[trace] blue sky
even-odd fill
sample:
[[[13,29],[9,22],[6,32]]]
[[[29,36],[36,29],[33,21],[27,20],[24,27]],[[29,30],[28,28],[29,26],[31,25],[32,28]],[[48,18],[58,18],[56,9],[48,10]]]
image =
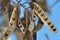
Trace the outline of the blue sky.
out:
[[[50,9],[52,11],[48,14],[47,15],[55,25],[57,28],[58,32],[56,33],[51,32],[47,27],[48,26],[43,25],[42,29],[41,30],[37,32],[37,40],[47,40],[45,36],[45,34],[47,34],[50,40],[60,40],[60,34],[59,36],[60,32],[60,0],[55,6]],[[47,4],[50,6],[57,0],[47,0]],[[12,33],[11,36],[12,40],[16,40],[16,37],[14,33]],[[22,12],[21,10],[21,16],[19,17],[23,17],[23,13],[22,15],[24,9],[21,7]],[[2,21],[2,17],[0,17],[0,24]],[[22,0],[21,4],[22,3],[26,2],[24,1],[26,0]],[[28,7],[28,4],[26,4],[26,7]],[[38,20],[37,18],[36,20]],[[15,1],[16,0],[14,0],[14,1]]]

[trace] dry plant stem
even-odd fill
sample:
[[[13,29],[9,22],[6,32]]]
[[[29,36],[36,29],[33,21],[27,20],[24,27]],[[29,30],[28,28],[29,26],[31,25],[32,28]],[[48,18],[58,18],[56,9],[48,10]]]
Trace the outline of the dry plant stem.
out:
[[[40,31],[38,30],[42,28],[43,23],[40,18],[39,20],[36,27],[34,27],[34,29],[32,31],[33,36],[33,40],[36,40],[36,32]],[[32,17],[32,21],[35,22],[36,15],[35,14],[33,10]]]
[[[23,39],[26,40],[32,40],[32,37],[31,32],[28,31],[28,29],[30,22],[30,13],[27,8],[26,10],[25,8],[24,14],[25,14],[26,26],[26,30],[25,37],[27,37]],[[29,36],[28,37],[28,35],[29,35]]]
[[[34,28],[32,32],[34,33],[32,34],[34,34],[39,31],[42,27],[43,25],[43,23],[40,18],[39,20],[36,27]]]
[[[23,38],[23,40],[33,40],[33,36],[32,33],[27,30]]]
[[[34,39],[32,40],[36,40],[36,32],[37,32],[42,28],[43,24],[41,20],[39,20],[37,26],[33,29],[32,34],[33,32],[33,37]]]
[[[17,30],[15,30],[15,33],[17,37],[17,40],[23,40],[24,34],[21,32]]]
[[[34,23],[34,27],[32,31],[33,36],[33,40],[36,40],[37,36],[36,37],[36,32],[34,32],[35,27],[35,23]],[[32,22],[35,22],[36,15],[35,15],[33,11],[32,16]]]
[[[24,16],[25,14],[26,26],[26,30],[29,26],[30,22],[30,13],[28,9],[26,8],[25,7]]]

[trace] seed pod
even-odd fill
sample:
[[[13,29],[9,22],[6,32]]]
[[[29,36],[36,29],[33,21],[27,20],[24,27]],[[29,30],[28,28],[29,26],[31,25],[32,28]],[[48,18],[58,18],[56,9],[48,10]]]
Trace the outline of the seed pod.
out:
[[[34,3],[34,11],[35,13],[41,20],[52,32],[57,32],[57,30],[55,26],[48,17],[43,10],[38,4]]]

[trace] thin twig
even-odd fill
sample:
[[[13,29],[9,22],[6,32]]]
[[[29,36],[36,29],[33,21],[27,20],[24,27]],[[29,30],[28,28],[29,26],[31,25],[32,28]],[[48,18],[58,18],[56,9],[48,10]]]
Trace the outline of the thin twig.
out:
[[[45,34],[46,39],[49,40],[50,40],[47,34]]]

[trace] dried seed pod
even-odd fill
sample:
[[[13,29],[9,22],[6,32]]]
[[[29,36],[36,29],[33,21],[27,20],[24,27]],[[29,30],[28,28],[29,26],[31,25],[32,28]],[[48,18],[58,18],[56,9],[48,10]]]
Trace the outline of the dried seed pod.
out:
[[[19,10],[19,6],[17,7],[18,6],[14,7],[11,17],[9,24],[9,27],[8,27],[6,32],[4,34],[2,38],[2,40],[7,40],[10,35],[14,30],[15,29],[17,20],[19,16],[18,17],[19,12],[17,15],[17,10]],[[16,17],[17,17],[17,18],[16,19]]]
[[[41,20],[52,32],[57,32],[57,30],[55,26],[47,16],[43,10],[38,4],[34,3],[34,7],[35,6],[33,10],[34,10],[35,13]],[[54,25],[52,28],[50,27],[52,23],[52,25]],[[40,10],[42,12],[37,12]],[[36,9],[37,8],[39,9]]]
[[[18,19],[18,27],[20,31],[24,34],[25,34],[25,28],[22,22],[21,23],[21,19]]]

